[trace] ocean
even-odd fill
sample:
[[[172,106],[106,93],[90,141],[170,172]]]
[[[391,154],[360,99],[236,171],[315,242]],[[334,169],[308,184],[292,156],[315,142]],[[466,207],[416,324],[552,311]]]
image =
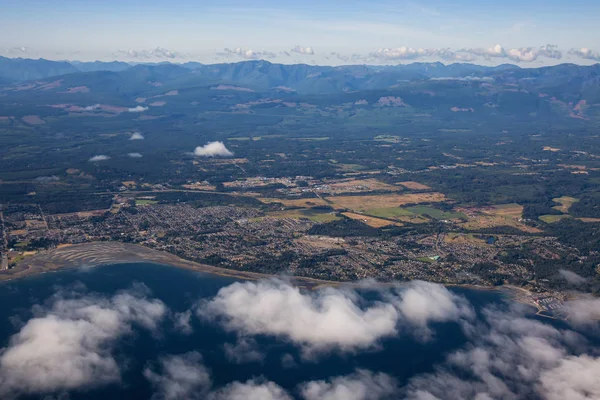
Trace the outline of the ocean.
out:
[[[429,325],[434,335],[427,341],[409,334],[393,336],[381,339],[376,347],[358,351],[334,351],[311,358],[303,357],[302,349],[284,338],[261,334],[252,336],[265,358],[243,363],[233,362],[225,356],[224,345],[236,343],[237,334],[212,321],[194,317],[190,319],[192,333],[184,334],[174,329],[173,318],[166,317],[153,331],[134,325],[132,333],[122,336],[110,351],[121,368],[121,380],[90,388],[62,389],[49,393],[26,394],[23,398],[45,398],[47,394],[70,399],[150,399],[156,390],[143,375],[144,369],[156,363],[162,356],[193,351],[199,352],[212,377],[212,387],[219,388],[235,381],[243,382],[253,378],[273,382],[293,394],[299,383],[350,374],[358,369],[385,373],[395,378],[400,386],[416,375],[434,371],[435,366],[443,362],[447,355],[465,345],[467,341],[459,322],[435,322]],[[8,347],[10,339],[36,312],[36,305],[50,304],[56,293],[76,292],[104,296],[112,296],[120,291],[145,285],[149,297],[161,300],[173,314],[190,310],[202,299],[212,299],[221,288],[235,283],[235,279],[149,263],[133,263],[60,271],[0,284],[0,347]],[[467,299],[477,312],[491,305],[504,306],[509,299],[499,291],[470,289],[455,287],[448,290]]]

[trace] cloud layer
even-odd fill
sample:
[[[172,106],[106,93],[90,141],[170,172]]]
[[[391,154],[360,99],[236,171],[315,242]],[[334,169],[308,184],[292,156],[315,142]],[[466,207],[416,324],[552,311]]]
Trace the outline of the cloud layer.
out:
[[[161,358],[158,367],[148,366],[144,371],[144,375],[156,390],[152,399],[161,400],[194,399],[203,399],[210,388],[211,384],[210,371],[202,364],[202,356],[197,352],[191,352],[180,355],[168,355]]]
[[[484,311],[486,323],[469,327],[466,331],[470,340],[466,348],[452,353],[444,364],[438,367],[435,373],[414,377],[406,389],[406,398],[417,400],[451,399],[455,398],[496,399],[542,398],[551,400],[566,399],[570,400],[600,398],[600,380],[592,378],[600,372],[600,359],[580,353],[586,346],[585,339],[573,331],[558,329],[538,321],[526,318],[523,309],[517,308],[507,311],[489,308]]]
[[[59,295],[54,298],[51,304],[45,307],[38,307],[36,311],[37,316],[31,319],[11,338],[8,346],[0,351],[0,397],[5,398],[22,393],[41,393],[85,387],[97,386],[120,381],[120,369],[111,352],[118,339],[131,333],[133,324],[151,330],[155,330],[159,321],[163,318],[167,311],[166,306],[158,300],[148,299],[145,294],[138,291],[127,291],[110,298],[95,296]]]
[[[199,146],[195,148],[194,153],[195,156],[206,157],[212,157],[221,156],[226,157],[233,156],[233,153],[227,149],[223,142],[219,141],[214,141],[207,144],[203,146]]]
[[[472,317],[472,310],[463,298],[453,294],[441,286],[423,282],[414,282],[406,287],[385,291],[383,295],[386,301],[379,301],[366,305],[356,291],[349,290],[327,289],[306,293],[283,281],[273,280],[256,282],[236,283],[221,289],[215,298],[198,306],[197,313],[202,317],[220,322],[226,329],[247,335],[266,334],[285,338],[302,347],[306,355],[318,351],[338,350],[346,351],[372,347],[382,338],[398,334],[400,322],[406,329],[428,333],[427,324],[431,322],[449,321]]]

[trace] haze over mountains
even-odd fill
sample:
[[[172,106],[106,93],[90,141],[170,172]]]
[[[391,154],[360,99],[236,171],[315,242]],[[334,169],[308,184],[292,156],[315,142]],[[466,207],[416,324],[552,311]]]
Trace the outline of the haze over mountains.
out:
[[[463,79],[467,81],[486,81],[490,83],[519,84],[528,89],[543,87],[561,89],[556,92],[581,92],[584,97],[599,88],[600,64],[585,66],[569,64],[537,68],[521,68],[515,65],[507,64],[491,67],[462,63],[445,65],[439,62],[405,64],[394,66],[315,66],[303,64],[283,65],[261,60],[207,65],[194,62],[179,64],[166,63],[134,65],[120,61],[106,62],[72,62],[0,57],[0,85],[59,76],[68,81],[93,84],[100,80],[127,80],[141,75],[149,78],[175,80],[181,85],[199,85],[220,82],[245,85],[256,91],[278,88],[285,90],[293,89],[299,93],[316,94],[392,88],[408,81]]]

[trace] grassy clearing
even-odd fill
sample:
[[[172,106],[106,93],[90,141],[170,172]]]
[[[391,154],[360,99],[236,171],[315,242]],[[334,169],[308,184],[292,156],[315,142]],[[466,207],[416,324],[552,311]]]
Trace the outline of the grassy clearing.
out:
[[[399,217],[413,216],[414,214],[408,210],[397,207],[391,207],[389,208],[372,208],[368,209],[363,213],[373,216],[383,218],[391,219],[395,219]]]
[[[286,207],[293,207],[308,208],[316,206],[326,206],[327,204],[325,201],[319,198],[313,198],[291,199],[265,198],[259,198],[260,201],[266,204],[279,203],[283,204]]]
[[[159,201],[144,199],[136,199],[135,201],[136,205],[148,205],[157,204],[158,202]]]
[[[318,222],[323,223],[335,221],[341,219],[341,218],[333,213],[324,211],[309,209],[291,209],[293,210],[288,210],[272,212],[267,213],[267,216],[275,218],[286,218],[301,219],[305,218],[310,220],[314,222]]]
[[[362,214],[359,214],[350,212],[346,212],[341,214],[349,218],[361,221],[370,226],[375,228],[379,228],[392,225],[397,226],[401,226],[402,224],[395,222]]]
[[[446,212],[432,207],[424,206],[415,206],[411,207],[407,207],[406,210],[416,215],[424,215],[429,216],[435,219],[442,220],[449,220],[453,219],[466,218],[464,214],[456,212]]]
[[[560,196],[562,197],[555,198],[554,197],[553,202],[560,204],[559,205],[552,207],[555,209],[560,211],[564,213],[568,213],[569,208],[571,207],[573,203],[578,202],[579,200],[573,197],[567,196]]]
[[[364,213],[368,210],[399,207],[406,204],[415,204],[422,203],[441,202],[446,200],[445,196],[441,193],[437,192],[429,193],[397,194],[374,195],[354,196],[335,196],[327,197],[326,200],[333,204],[335,208],[348,209]]]
[[[547,223],[554,223],[566,218],[572,218],[568,215],[563,215],[542,215],[538,218],[541,220]]]

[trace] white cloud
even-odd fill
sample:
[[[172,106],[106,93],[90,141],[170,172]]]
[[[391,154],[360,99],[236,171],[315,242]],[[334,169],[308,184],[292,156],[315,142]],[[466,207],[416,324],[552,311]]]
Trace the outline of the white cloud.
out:
[[[373,53],[371,53],[371,57],[378,59],[389,60],[402,60],[413,59],[424,56],[428,56],[428,51],[422,48],[416,49],[410,47],[406,47],[402,47],[394,48],[381,48]]]
[[[151,366],[147,367],[144,371],[144,375],[154,387],[155,392],[151,399],[162,400],[191,399],[204,399],[211,386],[211,379],[209,370],[203,365],[201,355],[197,352],[190,352],[179,355],[170,355],[163,357],[159,360],[159,372],[156,372],[156,368]]]
[[[220,55],[232,55],[251,60],[263,59],[268,58],[272,58],[277,57],[275,53],[267,51],[255,51],[251,49],[244,49],[239,47],[233,49],[225,48],[224,53],[220,53]]]
[[[505,58],[517,62],[531,62],[536,60],[541,57],[556,59],[562,58],[562,51],[560,51],[556,45],[547,45],[539,47],[527,47],[507,49],[498,44],[493,47],[485,49],[486,48],[467,48],[457,51],[460,53],[464,53],[482,57],[486,59],[495,58]]]
[[[382,373],[375,373],[364,370],[357,370],[355,373],[347,376],[336,377],[328,380],[314,381],[303,383],[300,387],[301,393],[305,400],[369,400],[386,399],[391,398],[397,391],[397,384],[394,378],[389,375]]]
[[[191,325],[191,320],[192,312],[189,310],[184,312],[174,314],[174,321],[175,329],[179,332],[185,335],[189,335],[189,334],[193,333],[193,329]]]
[[[174,51],[161,47],[157,47],[153,49],[141,50],[134,50],[130,49],[126,50],[118,50],[117,53],[125,56],[129,58],[140,59],[172,59],[177,58],[181,56],[180,54]]]
[[[135,152],[131,153],[128,153],[128,156],[132,158],[142,158],[143,156],[142,154]]]
[[[160,300],[146,298],[145,294],[136,291],[120,292],[111,298],[72,294],[65,296],[61,294],[57,295],[49,306],[36,308],[37,316],[27,321],[17,334],[12,336],[7,347],[0,351],[0,397],[5,398],[23,393],[32,394],[86,387],[94,387],[120,381],[120,370],[111,353],[118,339],[132,332],[132,326],[136,324],[150,330],[155,330],[159,321],[163,318],[168,310]]]
[[[554,368],[543,372],[540,378],[540,391],[546,400],[587,400],[596,398],[600,398],[600,359],[591,357],[586,355],[577,356],[572,356],[564,359]]]
[[[214,394],[214,397],[210,397],[211,400],[292,400],[292,398],[287,394],[283,388],[272,382],[262,382],[255,380],[250,380],[244,383],[235,382],[228,385]]]
[[[585,399],[600,398],[600,384],[596,378],[600,372],[600,359],[581,353],[588,345],[585,339],[574,331],[559,329],[540,321],[527,318],[525,307],[515,307],[507,311],[490,308],[484,309],[485,322],[469,326],[465,330],[470,342],[464,348],[451,354],[445,363],[437,367],[434,373],[413,377],[405,389],[407,399],[452,399],[457,398],[490,399],[544,398],[549,399]]]
[[[569,50],[569,54],[577,56],[584,59],[592,60],[596,61],[600,61],[600,53],[594,51],[588,48],[581,47],[583,48],[579,48],[575,49],[575,48]]]
[[[5,49],[4,53],[10,55],[25,55],[29,50],[30,49],[24,46],[15,46],[17,47],[13,47]]]
[[[203,146],[199,146],[195,148],[194,153],[195,156],[209,157],[222,156],[226,157],[233,156],[233,153],[226,148],[223,142],[219,141],[214,141],[207,144]]]
[[[148,107],[138,105],[138,106],[132,108],[128,108],[128,112],[136,113],[143,112],[149,109],[148,108]]]
[[[133,132],[131,135],[130,140],[143,140],[146,138],[139,132]]]
[[[579,285],[583,284],[587,281],[586,279],[571,271],[561,269],[560,268],[559,273],[569,284],[575,285]]]
[[[257,342],[253,338],[239,337],[235,344],[227,343],[224,345],[224,349],[226,357],[230,362],[238,364],[257,362],[261,362],[265,359],[265,355],[261,350]]]
[[[94,162],[104,161],[110,159],[110,157],[106,155],[96,155],[92,157],[87,161]]]
[[[587,298],[583,298],[576,300],[566,302],[563,307],[569,316],[569,321],[578,325],[597,324],[600,319],[600,299],[591,297]]]
[[[93,111],[99,109],[100,109],[100,104],[95,104],[93,105],[84,107],[83,111]]]
[[[226,329],[247,335],[266,334],[285,338],[300,346],[306,356],[311,356],[314,352],[336,350],[349,351],[376,346],[381,338],[398,334],[398,323],[405,322],[405,329],[427,333],[427,323],[435,321],[447,321],[472,316],[472,311],[464,299],[451,293],[442,286],[423,282],[414,282],[408,285],[381,293],[385,300],[366,305],[356,291],[328,288],[312,292],[301,292],[298,288],[279,280],[253,282],[237,283],[221,289],[214,299],[200,303],[196,310],[199,315],[220,322]]]
[[[290,52],[292,52],[305,55],[314,55],[315,53],[313,48],[311,47],[304,47],[297,45],[295,47],[290,50]]]

